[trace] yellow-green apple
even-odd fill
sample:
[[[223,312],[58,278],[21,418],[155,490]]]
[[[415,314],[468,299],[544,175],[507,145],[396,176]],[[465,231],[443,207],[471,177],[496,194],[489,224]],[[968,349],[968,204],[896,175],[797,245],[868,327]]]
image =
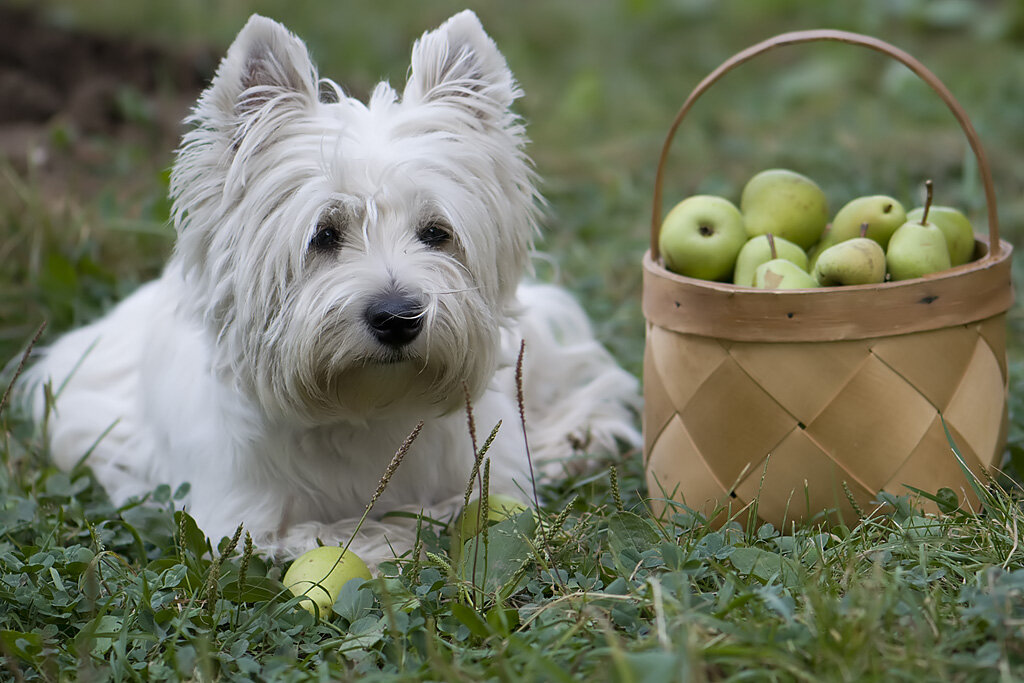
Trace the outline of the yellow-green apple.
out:
[[[321,546],[308,551],[295,560],[284,575],[282,582],[295,596],[307,596],[310,600],[303,600],[300,604],[310,612],[315,613],[314,603],[318,606],[322,616],[331,609],[345,583],[354,578],[371,579],[371,575],[365,563],[351,550],[345,551],[339,546]]]
[[[761,264],[754,271],[752,285],[757,288],[764,289],[804,289],[815,288],[819,285],[810,275],[793,262],[782,258],[777,258]]]
[[[682,200],[666,216],[660,229],[659,248],[667,269],[685,276],[709,280],[724,280],[730,277],[738,253],[747,239],[742,216],[736,206],[725,198],[709,195],[695,195]]]
[[[818,241],[828,221],[829,214],[826,196],[820,187],[811,179],[799,173],[785,169],[770,169],[761,172],[752,177],[743,188],[740,205],[747,233],[751,237],[768,233],[789,240],[805,250]]]
[[[968,262],[973,258],[975,246],[975,240],[972,226],[968,218],[956,208],[945,206],[933,205],[929,210],[928,220],[938,226],[943,232],[945,236],[952,266],[961,265]],[[907,214],[907,220],[920,220],[924,211],[923,207],[917,207]]]
[[[875,241],[884,249],[895,230],[904,224],[908,219],[905,209],[899,201],[887,195],[873,195],[855,198],[842,207],[833,219],[830,238],[834,245],[843,241],[865,236]],[[861,227],[867,223],[866,235],[862,234]]]
[[[478,497],[470,501],[451,526],[451,555],[456,561],[461,553],[463,543],[470,538],[480,533],[483,527],[493,522],[499,522],[512,517],[529,508],[524,503],[517,499],[504,494],[490,493],[488,497],[487,519],[483,519],[481,512],[481,502]]]
[[[814,278],[821,286],[835,286],[879,283],[884,281],[886,272],[886,254],[878,242],[867,237],[855,237],[830,246],[823,250],[817,258],[813,273]],[[868,232],[866,227],[863,232]]]
[[[949,250],[945,235],[937,225],[928,221],[932,195],[931,181],[927,181],[926,185],[928,197],[919,219],[909,220],[895,232],[890,240],[886,254],[886,260],[889,272],[893,280],[902,280],[915,278],[950,268],[951,264]]]
[[[806,252],[799,246],[785,239],[772,236],[775,249],[774,255],[769,242],[769,234],[752,237],[743,245],[737,257],[733,277],[733,284],[752,287],[754,270],[760,265],[775,258],[781,258],[791,261],[803,270],[806,270],[808,259]]]

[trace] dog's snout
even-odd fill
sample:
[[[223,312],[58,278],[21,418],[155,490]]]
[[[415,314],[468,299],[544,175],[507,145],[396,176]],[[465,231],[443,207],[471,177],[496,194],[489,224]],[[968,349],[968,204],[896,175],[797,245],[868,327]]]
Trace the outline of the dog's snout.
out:
[[[412,342],[418,335],[422,327],[424,305],[419,298],[403,293],[388,293],[372,301],[365,310],[365,319],[371,331],[380,343],[397,348]]]

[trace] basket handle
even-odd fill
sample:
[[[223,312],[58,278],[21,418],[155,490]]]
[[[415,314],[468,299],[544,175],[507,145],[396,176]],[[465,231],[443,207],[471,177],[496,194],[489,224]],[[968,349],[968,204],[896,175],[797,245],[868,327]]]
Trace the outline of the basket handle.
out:
[[[664,174],[671,145],[678,128],[698,98],[727,73],[757,56],[779,47],[810,42],[833,41],[862,46],[882,53],[902,63],[933,89],[945,103],[963,130],[977,161],[986,201],[989,230],[989,249],[985,258],[996,259],[1001,252],[995,191],[988,161],[979,138],[965,111],[942,82],[919,61],[904,51],[886,42],[869,36],[839,30],[821,29],[783,33],[756,44],[737,53],[724,62],[701,81],[688,96],[671,125],[662,148],[655,177],[650,244],[652,260],[659,259],[658,239],[660,229]]]

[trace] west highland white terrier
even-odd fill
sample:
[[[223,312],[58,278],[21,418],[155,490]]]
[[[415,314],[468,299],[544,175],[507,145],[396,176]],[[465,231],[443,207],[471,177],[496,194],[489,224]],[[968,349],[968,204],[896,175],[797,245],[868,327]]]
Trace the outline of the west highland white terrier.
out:
[[[489,451],[491,491],[524,498],[532,483],[526,443],[536,461],[556,462],[571,455],[582,437],[591,453],[636,443],[637,382],[597,343],[582,310],[562,288],[522,283],[537,230],[540,202],[521,121],[509,108],[521,92],[501,54],[472,12],[464,11],[416,41],[407,82],[401,95],[387,83],[378,84],[366,104],[349,97],[332,81],[320,78],[304,43],[273,20],[254,15],[242,29],[194,108],[172,171],[171,192],[177,242],[162,277],[140,289],[98,321],[59,338],[25,376],[35,419],[47,424],[51,453],[61,467],[70,468],[84,457],[116,504],[161,485],[191,484],[185,507],[213,540],[231,534],[241,522],[264,552],[282,559],[317,545],[346,543],[392,456],[421,419],[423,428],[351,548],[372,564],[412,547],[416,524],[392,511],[422,512],[443,519],[458,511],[474,460],[466,403],[483,435],[501,420],[502,427]],[[522,375],[528,442],[522,433],[514,373],[521,342],[526,350]],[[56,399],[48,406],[42,387],[49,381]]]

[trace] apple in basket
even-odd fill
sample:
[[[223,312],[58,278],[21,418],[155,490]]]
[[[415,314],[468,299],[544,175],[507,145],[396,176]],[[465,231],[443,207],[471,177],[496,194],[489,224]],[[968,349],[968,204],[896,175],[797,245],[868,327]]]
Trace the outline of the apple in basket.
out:
[[[858,197],[850,201],[839,210],[832,221],[832,226],[825,241],[833,245],[847,240],[865,237],[872,239],[885,249],[892,235],[908,218],[901,202],[885,194]]]
[[[950,268],[951,264],[949,249],[944,232],[934,223],[927,221],[932,200],[932,181],[926,181],[927,198],[920,219],[910,219],[897,229],[890,240],[886,255],[886,260],[889,272],[893,280],[911,279]]]
[[[806,254],[796,246],[799,254],[795,260],[790,258],[784,257],[778,247],[778,240],[770,233],[766,233],[764,237],[768,251],[768,258],[756,267],[751,278],[751,285],[756,288],[763,289],[804,289],[817,287],[818,283],[803,269],[806,264]],[[745,249],[761,238],[753,238],[745,245]]]
[[[771,233],[752,237],[744,244],[739,253],[736,260],[733,278],[734,285],[752,286],[755,270],[761,265],[773,259],[779,258],[788,260],[802,270],[807,271],[808,257],[804,250],[799,246],[783,238],[776,237]]]
[[[886,274],[886,255],[881,245],[876,241],[866,236],[869,231],[869,224],[866,220],[861,227],[861,235],[829,246],[821,251],[816,261],[813,273],[815,280],[822,286],[873,284],[884,282]]]
[[[746,231],[750,237],[769,233],[797,244],[805,250],[818,241],[828,222],[829,216],[827,200],[824,192],[813,180],[799,173],[786,169],[768,169],[755,175],[747,182],[742,191],[740,204]]]
[[[971,223],[961,211],[949,206],[932,206],[932,181],[926,181],[927,199],[924,206],[907,213],[898,199],[884,194],[864,195],[848,201],[829,223],[824,192],[812,179],[793,171],[775,168],[758,173],[744,185],[739,209],[726,198],[700,194],[683,200],[667,214],[660,230],[659,246],[666,268],[685,276],[710,280],[730,280],[737,285],[767,289],[797,289],[872,284],[920,277],[968,262],[973,257],[975,240]]]
[[[659,236],[659,249],[668,269],[684,276],[709,280],[725,280],[731,276],[737,256],[747,239],[742,215],[737,207],[727,199],[711,195],[695,195],[682,200],[665,217]]]
[[[952,266],[962,265],[970,261],[973,255],[975,242],[972,225],[965,215],[957,209],[949,206],[932,205],[928,214],[928,220],[938,226],[944,233],[949,251]],[[920,221],[924,213],[924,207],[918,207],[907,213],[907,220],[914,221]]]
[[[763,263],[755,270],[752,281],[752,286],[761,289],[808,289],[817,287],[818,283],[812,276],[791,261],[781,258],[777,258]]]

